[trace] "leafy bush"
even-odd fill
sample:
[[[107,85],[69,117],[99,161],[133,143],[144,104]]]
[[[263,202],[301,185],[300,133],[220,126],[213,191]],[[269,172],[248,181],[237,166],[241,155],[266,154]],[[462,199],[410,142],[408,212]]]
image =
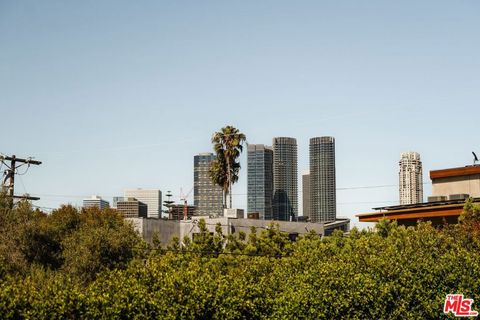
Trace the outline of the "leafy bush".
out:
[[[336,232],[330,237],[322,238],[312,232],[294,243],[273,224],[266,230],[259,232],[253,229],[251,235],[223,235],[220,226],[213,235],[206,228],[204,222],[200,222],[200,234],[194,241],[177,239],[168,248],[150,247],[143,243],[114,211],[95,211],[80,212],[70,206],[46,216],[23,207],[14,220],[23,221],[24,225],[8,229],[19,233],[11,237],[22,247],[17,253],[24,266],[22,273],[12,271],[4,262],[13,260],[3,256],[2,265],[4,275],[0,283],[0,318],[71,319],[279,319],[441,319],[445,297],[448,293],[461,293],[480,302],[480,234],[478,222],[467,220],[458,225],[436,229],[426,222],[408,228],[386,221],[379,222],[376,232],[352,230],[348,236]],[[34,255],[35,248],[51,252]],[[38,229],[34,228],[32,221],[38,222]]]

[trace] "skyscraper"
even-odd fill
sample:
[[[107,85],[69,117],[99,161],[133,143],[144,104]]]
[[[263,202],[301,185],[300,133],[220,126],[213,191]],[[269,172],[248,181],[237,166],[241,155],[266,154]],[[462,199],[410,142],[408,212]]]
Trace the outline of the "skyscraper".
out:
[[[303,216],[306,217],[310,217],[311,213],[310,204],[311,206],[310,195],[310,175],[311,174],[307,173],[302,175],[302,192],[303,212]]]
[[[194,203],[197,215],[222,216],[223,214],[223,195],[222,188],[212,182],[209,174],[209,170],[211,163],[215,158],[215,155],[211,153],[201,153],[201,154],[194,156]]]
[[[335,164],[335,139],[332,137],[316,137],[310,139],[310,193],[311,213],[310,220],[313,222],[327,222],[336,220],[336,187]]]
[[[274,182],[273,209],[273,219],[287,221],[294,220],[298,215],[298,184],[297,151],[297,144],[295,138],[283,137],[275,137],[273,140],[273,160]]]
[[[273,148],[260,144],[249,144],[247,148],[248,149],[247,174],[247,205],[248,213],[259,212],[259,219],[271,220],[273,216],[272,214],[273,186]]]
[[[399,185],[400,205],[420,203],[423,202],[423,183],[422,164],[419,153],[415,152],[401,152],[401,158],[399,162]]]
[[[156,189],[143,189],[137,188],[139,189],[129,189],[124,191],[124,198],[134,198],[143,203],[147,205],[147,218],[161,218],[162,194],[160,190]]]

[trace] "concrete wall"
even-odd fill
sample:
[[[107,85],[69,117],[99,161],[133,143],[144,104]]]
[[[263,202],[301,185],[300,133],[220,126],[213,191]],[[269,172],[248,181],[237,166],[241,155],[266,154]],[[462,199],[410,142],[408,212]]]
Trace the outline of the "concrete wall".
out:
[[[466,176],[456,177],[439,178],[432,180],[432,196],[448,196],[452,194],[468,194],[472,197],[480,197],[480,174]]]
[[[177,221],[158,219],[132,218],[125,219],[132,223],[139,234],[141,234],[145,241],[152,243],[155,234],[158,234],[158,238],[163,246],[167,245],[171,242],[172,238],[176,236],[183,240],[185,236],[192,239],[194,234],[200,232],[198,225],[200,219],[204,219],[208,230],[214,234],[218,222],[221,226],[224,236],[242,231],[249,235],[252,226],[256,228],[258,233],[269,228],[271,221],[250,219],[238,219],[223,217],[216,218],[192,217],[192,220],[182,221]],[[278,224],[280,230],[289,234],[294,234],[303,235],[308,233],[312,230],[315,230],[317,234],[324,235],[326,227],[321,223],[298,222],[276,221],[274,223]],[[338,222],[339,226],[350,223],[349,220],[342,222]],[[328,229],[334,229],[332,224]]]

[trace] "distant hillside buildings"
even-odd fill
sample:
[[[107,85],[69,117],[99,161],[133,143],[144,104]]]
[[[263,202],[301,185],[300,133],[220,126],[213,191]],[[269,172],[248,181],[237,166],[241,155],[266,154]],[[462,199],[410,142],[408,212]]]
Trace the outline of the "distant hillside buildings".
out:
[[[414,204],[423,202],[423,183],[422,164],[420,156],[417,152],[402,152],[399,164],[399,189],[400,205]]]

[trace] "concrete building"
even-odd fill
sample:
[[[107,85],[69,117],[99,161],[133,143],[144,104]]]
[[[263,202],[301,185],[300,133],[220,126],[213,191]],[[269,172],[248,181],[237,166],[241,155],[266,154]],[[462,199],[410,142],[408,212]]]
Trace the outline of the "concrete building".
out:
[[[423,203],[423,183],[422,164],[420,156],[417,152],[405,152],[401,154],[401,158],[399,162],[399,190],[400,204],[403,205],[419,203]]]
[[[336,183],[335,160],[335,139],[332,137],[319,137],[311,138],[309,147],[310,149],[310,208],[311,212],[310,217],[310,222],[330,222],[336,220]]]
[[[140,188],[136,189],[128,189],[124,191],[124,198],[134,198],[143,203],[147,205],[147,218],[161,218],[162,195],[161,191],[157,189],[143,189]]]
[[[104,200],[99,196],[94,195],[90,198],[86,199],[83,200],[83,208],[88,208],[95,207],[101,209],[109,208],[109,202]]]
[[[445,197],[450,199],[454,195],[467,195],[474,198],[480,197],[480,165],[469,166],[430,171],[430,176],[432,183],[432,197]]]
[[[144,203],[141,202],[134,198],[127,198],[125,199],[117,202],[117,210],[122,213],[125,218],[130,218],[139,217],[146,218],[148,215],[148,206]]]
[[[242,231],[249,235],[252,227],[255,227],[258,231],[268,229],[271,221],[250,219],[242,219],[223,217],[213,218],[193,216],[191,220],[183,221],[179,221],[159,219],[151,219],[131,218],[126,220],[131,221],[135,228],[142,236],[145,241],[152,243],[154,235],[157,234],[161,244],[166,247],[175,236],[182,240],[186,236],[192,240],[200,231],[198,227],[198,223],[200,219],[205,219],[206,225],[209,231],[214,233],[218,222],[222,229],[222,233],[226,236]],[[282,221],[275,221],[279,226],[279,230],[288,234],[291,240],[295,240],[299,236],[305,235],[313,230],[318,234],[322,236],[329,235],[335,230],[349,231],[350,219],[338,219],[337,221],[329,223],[292,222]]]
[[[297,143],[295,138],[283,137],[275,137],[273,140],[273,163],[274,181],[273,204],[273,219],[275,220],[288,221],[295,220],[298,215],[298,172],[297,149]]]
[[[310,190],[310,174],[308,173],[302,175],[302,195],[303,213],[303,217],[305,217],[305,219],[310,217],[311,213],[311,209]]]
[[[273,190],[273,148],[260,144],[249,144],[247,148],[247,212],[251,213],[258,212],[260,219],[269,220],[273,218],[272,210]]]
[[[194,156],[194,204],[198,215],[207,216],[223,216],[223,193],[221,187],[213,183],[209,175],[209,171],[211,163],[215,158],[215,155],[211,153],[201,153],[201,154]]]

